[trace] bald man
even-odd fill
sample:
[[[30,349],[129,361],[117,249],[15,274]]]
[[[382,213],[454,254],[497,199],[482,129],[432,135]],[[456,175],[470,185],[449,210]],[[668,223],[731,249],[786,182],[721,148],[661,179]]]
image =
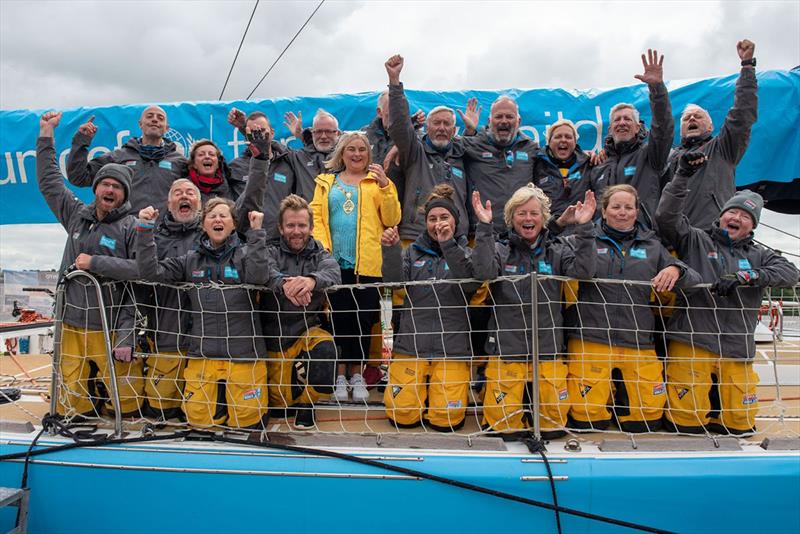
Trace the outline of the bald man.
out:
[[[122,147],[88,161],[89,147],[98,129],[93,116],[80,126],[73,138],[72,145],[67,163],[67,176],[70,183],[80,187],[91,186],[97,171],[107,163],[118,163],[130,167],[134,172],[129,200],[131,214],[138,214],[139,210],[148,206],[158,207],[161,213],[167,213],[166,203],[172,183],[177,179],[186,176],[188,163],[176,145],[163,137],[169,129],[166,112],[159,106],[152,105],[143,110],[138,124],[141,130],[141,137],[130,137]]]

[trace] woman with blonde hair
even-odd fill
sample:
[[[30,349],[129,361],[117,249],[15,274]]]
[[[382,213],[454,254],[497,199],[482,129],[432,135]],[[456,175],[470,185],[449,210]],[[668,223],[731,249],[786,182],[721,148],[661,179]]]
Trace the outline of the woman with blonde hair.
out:
[[[524,429],[530,421],[528,411],[532,372],[538,372],[541,430],[546,439],[562,436],[570,401],[567,388],[567,368],[564,358],[564,332],[562,314],[562,282],[548,276],[566,276],[582,279],[592,278],[595,271],[595,255],[591,221],[595,208],[594,194],[590,191],[572,209],[577,225],[572,244],[548,235],[547,224],[550,218],[550,201],[544,192],[531,183],[515,191],[504,207],[504,218],[508,231],[498,237],[493,234],[491,201],[482,204],[478,191],[473,192],[473,208],[478,220],[473,265],[476,279],[493,280],[489,287],[493,305],[485,353],[491,355],[486,370],[486,384],[483,405],[483,423],[485,427],[499,431]],[[531,363],[534,349],[532,345],[533,326],[531,275],[523,278],[494,280],[499,277],[527,275],[538,272],[537,307],[539,369],[533,369]]]
[[[311,206],[314,216],[313,235],[333,256],[341,267],[343,284],[371,283],[380,282],[382,265],[381,237],[385,229],[400,223],[401,210],[395,185],[389,180],[381,166],[372,163],[369,140],[363,132],[349,132],[341,135],[330,159],[325,162],[326,168],[332,172],[317,176],[315,193]],[[369,396],[362,374],[362,368],[369,352],[371,326],[378,318],[380,298],[376,288],[367,288],[336,292],[330,295],[331,315],[334,339],[339,351],[339,366],[333,398],[339,401],[348,401],[348,387],[352,388],[352,399],[357,402],[366,402]]]

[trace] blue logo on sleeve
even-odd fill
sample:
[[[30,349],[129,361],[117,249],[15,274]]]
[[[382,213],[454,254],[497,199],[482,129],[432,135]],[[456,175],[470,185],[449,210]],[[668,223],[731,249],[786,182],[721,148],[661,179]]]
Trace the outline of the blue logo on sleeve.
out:
[[[107,248],[111,250],[115,250],[116,244],[116,240],[104,235],[102,235],[99,243],[101,247],[102,246]]]
[[[163,160],[159,162],[159,167],[165,169],[171,170],[172,168],[172,163],[169,161],[165,161]]]
[[[752,268],[750,263],[748,259],[739,259],[738,261],[738,265],[740,270],[748,270]]]
[[[529,160],[529,156],[526,152],[522,151],[517,151],[516,154],[516,159],[520,161],[527,161]]]
[[[274,176],[274,180],[277,182],[286,183],[287,179],[285,175],[280,173],[275,173]]]
[[[641,259],[646,259],[647,257],[646,249],[636,248],[631,248],[629,252],[630,257]]]
[[[451,171],[453,175],[454,176],[458,178],[463,179],[463,171],[460,169],[456,167],[451,167]]]
[[[631,176],[635,175],[636,171],[636,166],[628,166],[624,168],[624,175],[627,176]]]
[[[224,275],[226,278],[230,278],[239,279],[239,277],[238,272],[236,268],[228,265],[229,266],[225,266],[224,271]]]
[[[552,265],[547,262],[539,259],[538,264],[538,272],[544,274],[552,274]]]

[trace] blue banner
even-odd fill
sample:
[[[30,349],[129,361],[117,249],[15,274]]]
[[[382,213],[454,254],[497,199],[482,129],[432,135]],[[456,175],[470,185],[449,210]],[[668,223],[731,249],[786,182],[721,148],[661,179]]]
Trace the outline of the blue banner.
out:
[[[599,149],[606,134],[610,107],[619,102],[634,103],[648,125],[651,119],[646,85],[639,84],[614,89],[570,90],[556,89],[444,92],[407,90],[412,112],[418,109],[428,110],[440,104],[463,109],[468,98],[475,96],[483,107],[481,125],[485,124],[491,102],[500,94],[509,94],[517,99],[522,117],[522,131],[542,143],[546,126],[562,116],[579,124],[580,146],[585,149]],[[283,113],[301,111],[307,126],[318,108],[323,108],[337,117],[343,130],[359,129],[374,119],[378,92],[357,94],[247,101],[162,104],[168,115],[170,128],[166,137],[180,145],[187,155],[192,142],[206,137],[217,143],[230,161],[244,150],[244,138],[225,120],[230,107],[236,107],[247,113],[257,110],[267,113],[276,131],[276,139],[295,147],[299,145],[283,123]],[[758,123],[754,126],[750,146],[737,171],[737,185],[742,186],[766,180],[787,184],[800,177],[800,73],[795,71],[766,71],[758,73],[759,95]],[[55,219],[38,191],[35,172],[35,149],[39,117],[44,110],[0,111],[0,147],[5,163],[0,174],[0,224],[52,223]],[[56,133],[56,147],[64,174],[72,136],[80,125],[94,114],[98,130],[90,149],[90,158],[118,148],[131,136],[139,136],[138,120],[145,105],[66,109]],[[671,81],[668,85],[676,122],[676,143],[679,136],[679,115],[686,104],[695,103],[707,109],[718,131],[732,103],[737,74],[730,76],[689,81]],[[88,187],[75,191],[87,203],[93,199]]]

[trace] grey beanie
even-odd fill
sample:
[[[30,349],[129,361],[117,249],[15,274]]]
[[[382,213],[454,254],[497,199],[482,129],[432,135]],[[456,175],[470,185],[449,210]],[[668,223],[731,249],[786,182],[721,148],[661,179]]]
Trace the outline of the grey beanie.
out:
[[[92,191],[96,191],[96,187],[101,180],[105,178],[111,178],[117,181],[123,186],[124,192],[124,198],[123,202],[128,200],[130,194],[133,172],[131,168],[125,165],[113,163],[109,163],[100,168],[100,169],[96,174],[92,184]]]
[[[764,203],[763,198],[756,192],[749,190],[742,190],[737,193],[725,203],[720,214],[721,215],[727,210],[735,208],[741,209],[747,212],[753,218],[753,228],[757,227],[759,222],[761,213]]]

